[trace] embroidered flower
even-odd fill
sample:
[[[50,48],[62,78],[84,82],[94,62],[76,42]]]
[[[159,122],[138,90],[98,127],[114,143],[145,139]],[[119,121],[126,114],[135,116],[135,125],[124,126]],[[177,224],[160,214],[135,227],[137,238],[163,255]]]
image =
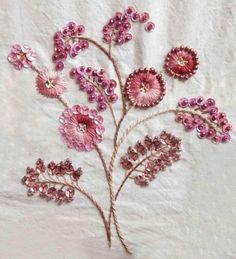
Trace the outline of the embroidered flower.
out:
[[[182,47],[177,47],[172,49],[167,55],[165,62],[165,68],[167,72],[171,75],[180,79],[186,80],[194,74],[195,74],[199,64],[198,59],[197,53],[192,49],[188,47],[186,47],[180,46]]]
[[[176,116],[176,121],[183,124],[186,130],[189,131],[196,129],[199,138],[206,138],[216,143],[224,143],[230,141],[231,138],[230,133],[232,130],[232,126],[229,122],[225,113],[224,112],[220,112],[218,108],[214,99],[212,98],[205,99],[204,97],[200,96],[193,98],[186,98],[184,97],[179,100]]]
[[[47,97],[52,98],[58,97],[60,95],[65,91],[67,87],[67,83],[65,79],[60,73],[48,70],[44,70],[46,71],[41,71],[38,75],[36,79],[36,87],[39,93]]]
[[[102,134],[104,133],[105,129],[102,124],[104,119],[99,115],[98,115],[96,110],[89,108],[85,106],[76,105],[71,108],[66,108],[62,114],[60,118],[61,125],[59,129],[63,139],[69,148],[77,149],[75,150],[80,151],[90,151],[94,149],[96,145],[102,141]]]
[[[159,103],[163,98],[165,94],[165,84],[164,79],[163,79],[161,74],[160,74],[152,68],[148,69],[144,68],[146,69],[141,69],[135,70],[132,74],[131,73],[127,79],[126,84],[126,93],[130,101],[135,107],[142,108],[147,108],[155,105]]]
[[[35,54],[33,50],[28,45],[24,45],[22,46],[18,44],[14,44],[16,45],[13,45],[10,53],[8,56],[8,61],[14,65],[15,69],[20,70],[24,67],[25,68],[31,67],[32,63],[32,62],[35,58]]]

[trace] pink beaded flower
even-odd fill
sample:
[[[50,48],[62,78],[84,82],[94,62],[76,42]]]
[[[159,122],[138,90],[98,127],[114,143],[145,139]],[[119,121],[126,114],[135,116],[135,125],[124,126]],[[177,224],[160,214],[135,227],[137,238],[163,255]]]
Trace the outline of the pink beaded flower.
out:
[[[97,107],[98,111],[104,111],[107,109],[107,105],[109,105],[109,103],[114,103],[118,100],[118,96],[115,92],[115,91],[117,84],[115,80],[113,79],[109,79],[104,69],[101,69],[98,71],[90,67],[79,66],[78,68],[72,68],[70,72],[71,77],[75,79],[79,85],[80,89],[81,90],[87,93],[88,97],[88,101],[92,103],[97,103]]]
[[[200,138],[206,138],[216,143],[223,143],[227,142],[231,139],[230,134],[232,129],[232,125],[228,121],[226,114],[224,112],[220,112],[216,105],[215,99],[211,98],[206,99],[200,96],[195,98],[186,98],[184,97],[179,100],[176,116],[176,121],[182,123],[187,131],[191,131],[196,129]]]
[[[159,137],[157,136],[153,138],[146,136],[143,141],[138,141],[134,148],[129,147],[126,155],[121,158],[121,163],[122,167],[126,170],[126,178],[133,176],[136,172],[136,174],[133,178],[136,184],[143,186],[147,186],[150,182],[154,180],[156,175],[160,172],[164,170],[167,166],[171,166],[173,162],[180,160],[180,150],[181,140],[173,135],[164,131],[162,131]]]
[[[131,33],[130,34],[131,26],[131,22],[139,22],[146,25],[144,25],[146,31],[149,32],[155,29],[155,25],[153,22],[149,21],[150,16],[147,12],[139,13],[134,7],[130,6],[123,12],[119,12],[121,11],[116,12],[114,16],[110,18],[106,25],[103,28],[103,40],[104,42],[109,44],[113,41],[117,44],[121,45],[125,43],[130,41],[133,37]]]
[[[89,151],[93,150],[96,146],[98,144],[102,141],[102,134],[104,133],[105,129],[102,124],[104,119],[99,115],[98,115],[96,110],[89,108],[85,106],[76,105],[71,108],[66,108],[60,117],[61,126],[60,126],[59,130],[62,136],[62,138],[69,148],[73,148],[80,152],[81,151]]]
[[[188,47],[180,46],[182,47],[177,47],[172,49],[167,55],[165,62],[165,68],[168,73],[173,76],[180,79],[186,80],[194,74],[195,74],[198,67],[199,62],[198,61],[198,57],[196,51]]]
[[[36,87],[39,93],[47,97],[51,98],[55,98],[59,96],[65,91],[67,87],[67,83],[64,77],[59,73],[54,71],[46,70],[45,71],[41,71],[38,75],[36,79]]]
[[[145,68],[146,69],[141,69],[135,70],[132,74],[131,73],[127,79],[126,84],[126,93],[132,105],[133,105],[138,108],[146,108],[151,107],[159,103],[163,98],[165,94],[165,84],[164,79],[163,79],[161,74],[160,74],[152,68],[149,69]]]
[[[75,190],[73,183],[78,183],[79,179],[82,174],[82,168],[75,169],[69,159],[56,163],[52,161],[46,165],[44,161],[40,158],[36,161],[35,168],[27,167],[25,176],[22,178],[22,182],[28,189],[28,196],[32,196],[37,193],[38,193],[40,197],[49,200],[53,200],[60,204],[73,201]]]
[[[32,62],[35,58],[35,54],[33,50],[27,45],[22,45],[16,44],[14,45],[13,45],[10,53],[8,56],[8,61],[14,65],[15,69],[20,70],[24,67],[24,68],[28,68],[31,67],[32,63]]]
[[[89,45],[88,41],[80,37],[84,34],[86,28],[82,25],[78,25],[74,22],[69,22],[68,24],[59,31],[56,32],[54,36],[54,52],[52,58],[53,62],[55,63],[57,71],[58,70],[63,70],[64,68],[64,62],[67,58],[69,56],[72,58],[74,58],[82,51],[86,50],[89,46]]]

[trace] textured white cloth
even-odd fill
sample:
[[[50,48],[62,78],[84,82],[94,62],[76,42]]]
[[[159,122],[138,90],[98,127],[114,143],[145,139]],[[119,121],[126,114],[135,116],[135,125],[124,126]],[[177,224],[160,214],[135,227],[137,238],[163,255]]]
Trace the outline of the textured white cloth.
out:
[[[27,165],[32,165],[39,156],[47,160],[62,160],[68,157],[85,169],[81,182],[103,205],[107,213],[109,209],[109,202],[107,186],[102,168],[95,152],[89,153],[79,153],[69,149],[61,142],[58,130],[58,118],[64,108],[60,103],[38,95],[34,86],[35,74],[30,70],[16,71],[8,64],[6,57],[13,43],[30,44],[38,54],[37,65],[52,68],[51,58],[53,45],[52,39],[53,33],[71,20],[86,25],[86,35],[101,41],[102,27],[115,12],[133,4],[140,11],[148,11],[156,25],[156,30],[152,33],[146,33],[143,27],[137,24],[133,26],[134,41],[114,49],[114,54],[119,60],[123,80],[135,69],[141,67],[154,67],[161,71],[165,55],[171,48],[182,44],[191,46],[198,51],[200,60],[199,70],[194,77],[183,83],[165,75],[167,86],[167,94],[161,104],[152,110],[165,109],[175,107],[178,99],[183,96],[195,96],[202,95],[215,98],[219,107],[227,113],[232,125],[236,125],[235,107],[236,103],[235,87],[236,79],[236,2],[232,0],[195,1],[157,0],[134,1],[98,0],[50,0],[0,0],[0,94],[1,98],[0,107],[0,159],[1,163],[0,184],[0,258],[15,259],[41,258],[60,259],[65,258],[100,259],[109,258],[118,259],[131,258],[123,250],[118,239],[114,236],[111,250],[107,246],[104,228],[97,212],[86,198],[77,193],[74,203],[58,206],[52,202],[47,202],[37,197],[27,198],[25,187],[21,185],[20,180]],[[236,259],[236,234],[235,133],[228,145],[215,145],[206,140],[199,140],[195,133],[186,133],[181,125],[176,124],[172,114],[154,119],[136,129],[121,149],[120,155],[124,154],[128,147],[147,134],[156,135],[163,129],[170,131],[183,139],[183,147],[182,160],[163,173],[147,188],[140,188],[131,181],[126,185],[117,203],[119,219],[123,230],[134,251],[133,258],[162,259]],[[107,60],[96,48],[92,47],[87,51],[80,54],[75,61],[67,61],[65,71],[70,84],[65,97],[70,104],[82,103],[87,104],[85,95],[79,91],[73,80],[69,79],[68,71],[73,64],[88,65],[99,68],[105,68],[114,79],[115,76],[111,65]],[[108,110],[103,114],[107,128],[101,148],[107,159],[111,154],[111,139],[114,131],[110,114]],[[149,112],[137,111],[131,113],[123,125],[123,129],[132,122]],[[125,175],[117,163],[114,175],[116,188]],[[117,115],[122,114],[118,102],[114,107]]]

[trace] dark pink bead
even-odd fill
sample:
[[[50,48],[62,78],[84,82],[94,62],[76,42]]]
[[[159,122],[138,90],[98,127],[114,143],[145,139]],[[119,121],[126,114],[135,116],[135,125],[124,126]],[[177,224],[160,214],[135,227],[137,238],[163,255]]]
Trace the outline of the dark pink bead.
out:
[[[139,21],[140,17],[140,14],[138,12],[134,12],[131,17],[132,21],[136,22]]]
[[[128,22],[126,22],[123,26],[124,29],[126,30],[130,30],[131,28],[131,24]]]
[[[223,127],[227,125],[228,125],[228,120],[226,119],[220,119],[218,123],[219,126]]]
[[[210,107],[209,106],[208,113],[211,115],[216,115],[218,111],[218,108],[214,106]]]
[[[145,23],[149,20],[150,16],[149,13],[145,12],[144,12],[142,14],[141,12],[140,18],[140,22]]]
[[[90,94],[89,95],[88,100],[90,100],[88,101],[92,103],[97,101],[97,96],[94,92]]]
[[[76,23],[74,22],[69,22],[67,25],[67,26],[70,30],[74,30],[76,27]]]
[[[198,96],[197,99],[197,105],[201,106],[205,101],[205,98],[201,96]]]
[[[150,32],[154,30],[155,28],[155,24],[152,22],[147,22],[145,25],[145,30],[148,32]]]
[[[223,130],[224,132],[228,132],[232,131],[232,125],[231,124],[227,124],[223,126]]]
[[[64,63],[63,62],[60,62],[56,63],[56,70],[58,71],[62,71],[64,68]]]
[[[76,78],[77,74],[77,69],[76,68],[72,68],[70,72],[71,79],[72,78]]]
[[[120,21],[122,19],[123,13],[118,11],[118,12],[115,13],[115,17],[116,21]]]
[[[118,99],[118,95],[114,93],[114,94],[108,96],[108,98],[109,102],[113,103],[117,101]]]
[[[104,96],[102,95],[98,95],[98,102],[104,102],[105,100]]]
[[[71,50],[71,45],[69,44],[67,44],[64,49],[67,53],[68,52]]]
[[[129,41],[132,40],[132,34],[128,33],[127,35],[126,33],[125,40],[127,42]]]
[[[184,118],[185,117],[184,114],[180,113],[177,113],[175,119],[177,122],[182,122],[182,121]]]
[[[206,111],[208,109],[208,105],[207,102],[204,102],[200,107],[200,108],[202,111]]]
[[[218,116],[220,120],[221,119],[226,119],[227,115],[226,117],[226,113],[222,112],[219,112]]]
[[[224,143],[229,142],[231,138],[229,134],[225,133],[224,133],[221,138],[221,141]]]
[[[91,85],[89,85],[86,90],[87,93],[90,94],[94,93],[95,91],[95,87]]]
[[[88,41],[84,40],[80,42],[82,43],[81,44],[82,50],[83,50],[87,49],[89,46],[89,45]]]
[[[190,98],[189,103],[191,107],[193,107],[197,105],[197,99],[195,98]]]
[[[205,138],[207,135],[207,131],[205,130],[201,130],[203,131],[198,132],[198,137],[201,138]]]
[[[212,114],[214,115],[210,115],[212,116],[210,117],[212,122],[217,123],[218,122],[218,118],[217,114]]]
[[[107,104],[104,102],[100,102],[99,104],[98,102],[98,107],[97,107],[99,111],[105,111],[107,108]]]
[[[186,98],[184,97],[180,99],[178,103],[180,107],[184,108],[188,106],[189,102],[190,101]]]
[[[215,104],[215,100],[213,98],[209,98],[206,100],[206,104],[207,103],[209,107],[212,106],[216,105]]]
[[[215,137],[216,133],[214,129],[210,128],[207,130],[207,138],[209,139],[213,139]]]
[[[117,86],[117,82],[115,80],[111,79],[109,83],[110,86],[115,88]]]
[[[135,12],[135,8],[131,6],[128,6],[128,7],[125,12],[127,13],[125,14],[131,15]]]
[[[82,35],[85,31],[85,27],[82,25],[78,25],[77,30],[79,35]]]
[[[202,124],[198,125],[197,130],[199,132],[206,130],[206,125],[204,123],[200,123]]]
[[[115,20],[112,18],[111,18],[108,23],[108,26],[113,26],[115,24]]]
[[[105,94],[108,95],[112,95],[114,92],[114,88],[113,87],[109,87],[105,90]]]
[[[59,31],[55,33],[53,39],[56,40],[61,39],[63,35],[61,35],[63,34]]]

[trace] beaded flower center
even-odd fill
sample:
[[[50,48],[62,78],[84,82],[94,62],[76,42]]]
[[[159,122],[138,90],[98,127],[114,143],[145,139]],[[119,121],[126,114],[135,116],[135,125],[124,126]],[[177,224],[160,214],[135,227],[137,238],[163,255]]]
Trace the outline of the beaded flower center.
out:
[[[23,61],[26,57],[26,54],[25,53],[21,51],[21,52],[17,54],[17,58],[19,61]]]
[[[184,57],[180,57],[177,61],[178,65],[183,66],[183,67],[187,65],[188,63],[188,59],[187,61]]]
[[[142,82],[140,87],[140,91],[144,93],[145,93],[149,90],[150,86],[147,82]]]
[[[83,133],[87,132],[87,127],[85,123],[79,123],[77,127],[77,131],[81,133]]]
[[[53,85],[54,81],[53,79],[48,79],[45,84],[46,88],[50,89],[51,88],[55,87],[54,83]]]

